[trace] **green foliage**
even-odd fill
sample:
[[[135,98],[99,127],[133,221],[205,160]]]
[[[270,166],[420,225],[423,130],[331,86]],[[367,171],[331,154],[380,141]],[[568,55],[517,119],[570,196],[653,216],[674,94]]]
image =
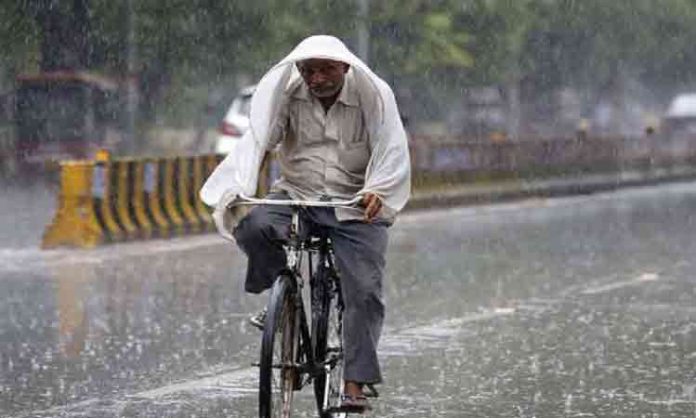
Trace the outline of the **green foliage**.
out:
[[[11,85],[16,74],[28,71],[35,70],[38,66],[40,37],[34,20],[26,11],[22,2],[0,2],[0,94],[4,85]]]
[[[355,49],[358,27],[365,22],[370,28],[370,65],[388,81],[402,83],[412,90],[426,91],[434,97],[453,97],[463,87],[471,85],[501,85],[522,80],[542,94],[562,86],[601,91],[627,75],[651,86],[674,89],[696,82],[696,50],[692,45],[696,35],[696,0],[467,0],[369,0],[370,9],[367,23],[358,13],[358,0],[153,0],[143,1],[131,0],[133,11],[136,69],[144,84],[145,99],[155,114],[161,103],[176,104],[178,91],[206,91],[198,87],[226,84],[238,74],[246,74],[253,79],[288,52],[299,40],[311,34],[324,33],[339,36]],[[5,1],[0,3],[0,74],[10,81],[17,72],[36,69],[40,56],[41,39],[52,34],[42,33],[36,19],[42,13],[52,13],[50,2],[42,0],[23,0],[15,2]],[[127,30],[128,12],[125,1],[88,0],[89,18],[90,65],[93,70],[113,74],[124,74],[127,66]],[[62,7],[59,13],[69,13],[69,8]]]
[[[468,50],[469,34],[457,26],[449,11],[450,5],[446,2],[433,2],[417,0],[406,0],[401,2],[387,1],[376,1],[372,3],[371,17],[372,47],[371,61],[391,74],[416,75],[445,70],[459,71],[471,67],[474,61]]]

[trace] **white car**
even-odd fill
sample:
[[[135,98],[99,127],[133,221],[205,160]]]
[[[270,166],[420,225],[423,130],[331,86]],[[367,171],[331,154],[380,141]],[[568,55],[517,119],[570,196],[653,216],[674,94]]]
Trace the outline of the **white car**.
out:
[[[664,132],[670,137],[674,138],[678,137],[691,138],[696,138],[696,93],[685,93],[677,95],[672,101],[666,113],[663,123]]]
[[[252,94],[255,92],[256,85],[246,87],[240,91],[233,101],[219,128],[219,135],[215,143],[215,152],[219,154],[229,154],[234,148],[243,135],[249,127],[249,113]]]

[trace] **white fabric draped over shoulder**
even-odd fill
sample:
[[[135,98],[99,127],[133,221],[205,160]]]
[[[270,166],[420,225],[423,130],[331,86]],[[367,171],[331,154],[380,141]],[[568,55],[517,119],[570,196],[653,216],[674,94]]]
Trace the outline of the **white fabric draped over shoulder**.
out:
[[[226,207],[240,194],[253,195],[256,190],[260,166],[268,144],[286,89],[300,78],[295,63],[312,58],[328,59],[344,62],[350,65],[358,87],[359,98],[370,140],[371,155],[366,171],[364,188],[357,194],[375,193],[383,199],[385,213],[394,215],[404,207],[410,195],[410,162],[407,139],[401,120],[394,95],[389,85],[374,73],[337,38],[325,35],[316,35],[305,39],[281,61],[269,70],[258,83],[251,100],[250,113],[250,127],[235,148],[216,168],[200,190],[200,198],[207,204],[216,207],[213,216],[219,232],[226,238],[233,239],[229,231],[234,225],[235,220],[229,219]]]

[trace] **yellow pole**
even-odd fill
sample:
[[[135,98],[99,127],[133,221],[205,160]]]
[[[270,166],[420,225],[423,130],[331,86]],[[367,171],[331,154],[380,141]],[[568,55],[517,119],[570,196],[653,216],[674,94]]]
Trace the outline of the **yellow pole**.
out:
[[[94,166],[92,189],[98,218],[106,231],[108,238],[112,241],[118,241],[123,239],[125,235],[117,221],[112,204],[112,200],[114,196],[114,185],[112,181],[112,174],[113,166],[111,162],[107,161],[98,161]]]
[[[190,232],[201,232],[201,222],[196,215],[192,202],[193,201],[192,194],[192,176],[190,158],[186,157],[177,158],[177,191],[179,206],[181,209],[181,213],[190,227]]]
[[[199,192],[204,183],[207,176],[205,164],[206,156],[196,156],[193,161],[193,190],[194,206],[199,218],[202,220],[204,230],[211,230],[213,226],[212,218],[208,209],[204,202],[200,199]]]
[[[131,185],[129,180],[128,165],[129,160],[122,159],[115,162],[116,170],[116,212],[121,225],[129,238],[137,238],[139,234],[138,229],[131,216],[129,208],[130,204],[130,193]]]
[[[163,184],[162,171],[158,160],[153,159],[149,159],[145,161],[143,169],[143,189],[145,194],[146,206],[157,228],[159,237],[165,237],[169,236],[170,230],[170,224],[161,204],[162,200],[163,190],[161,186]]]
[[[47,226],[42,239],[42,248],[52,248],[62,245],[90,248],[100,244],[105,238],[93,208],[91,188],[93,163],[86,161],[69,161],[61,163],[61,186],[59,194],[58,210],[52,222]]]
[[[177,207],[176,202],[175,186],[174,183],[176,181],[174,164],[175,160],[172,158],[167,158],[164,161],[163,195],[165,212],[172,224],[174,232],[178,234],[183,234],[185,225],[184,221]]]
[[[133,212],[135,220],[139,227],[140,233],[143,238],[147,239],[151,237],[153,232],[153,222],[148,216],[146,209],[144,183],[144,173],[145,161],[141,160],[135,160],[130,162],[130,166],[129,171],[133,172],[133,179],[132,184],[133,188],[131,197]]]

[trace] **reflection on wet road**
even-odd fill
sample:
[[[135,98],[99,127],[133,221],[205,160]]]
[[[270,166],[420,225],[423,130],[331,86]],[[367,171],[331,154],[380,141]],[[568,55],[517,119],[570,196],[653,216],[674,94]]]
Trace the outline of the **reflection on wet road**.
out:
[[[380,350],[386,381],[372,417],[696,417],[696,292],[694,284],[696,185],[682,184],[594,196],[407,214],[392,228],[386,293],[388,320]],[[260,334],[246,325],[243,317],[263,304],[264,298],[245,296],[241,290],[243,263],[237,252],[214,236],[202,236],[181,240],[120,245],[91,251],[18,251],[4,257],[0,271],[0,372],[0,415],[14,417],[254,417],[256,398],[254,362]],[[298,403],[299,416],[314,416],[308,392]]]

